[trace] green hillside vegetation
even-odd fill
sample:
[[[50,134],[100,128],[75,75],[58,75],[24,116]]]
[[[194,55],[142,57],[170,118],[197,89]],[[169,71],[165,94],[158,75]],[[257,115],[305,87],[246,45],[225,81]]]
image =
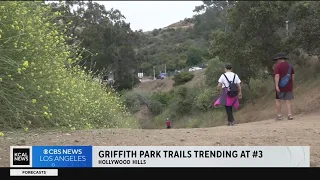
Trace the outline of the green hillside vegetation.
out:
[[[192,29],[185,29],[179,28],[175,29],[170,27],[167,29],[157,29],[153,30],[150,34],[143,34],[144,38],[141,43],[143,46],[138,48],[137,52],[137,56],[139,64],[139,71],[142,71],[148,75],[153,75],[153,66],[155,66],[157,74],[161,71],[164,72],[164,64],[166,64],[167,72],[172,72],[195,65],[199,65],[206,61],[205,41],[199,38],[192,37]]]
[[[289,53],[291,61],[296,67],[298,74],[299,83],[306,81],[311,81],[318,76],[319,70],[319,64],[318,59],[310,61],[310,55],[319,56],[319,48],[315,46],[319,43],[320,21],[316,17],[319,12],[320,2],[285,2],[281,1],[267,2],[263,1],[247,2],[229,2],[217,1],[215,2],[206,2],[201,6],[195,8],[195,11],[204,11],[204,13],[195,16],[192,21],[194,25],[192,29],[187,30],[190,39],[185,39],[183,44],[189,42],[199,40],[205,46],[201,48],[203,61],[209,63],[205,73],[205,84],[200,87],[178,86],[168,93],[159,92],[152,95],[145,95],[145,97],[161,103],[153,103],[160,107],[161,113],[154,114],[152,122],[147,124],[145,128],[155,128],[164,127],[164,120],[168,117],[172,119],[176,127],[201,127],[221,125],[225,122],[225,118],[224,112],[219,109],[214,109],[210,108],[212,101],[218,97],[218,92],[214,91],[218,79],[223,71],[223,64],[230,61],[234,66],[234,70],[241,78],[243,82],[243,89],[244,97],[241,101],[241,108],[245,108],[248,103],[254,103],[259,99],[268,95],[274,91],[273,85],[272,72],[273,63],[271,59],[277,52],[285,52]],[[182,66],[176,66],[177,69],[190,66],[192,64],[182,63]],[[158,50],[156,55],[169,53],[164,50]],[[286,21],[290,21],[288,31],[286,31]],[[187,54],[192,51],[187,49],[181,53]],[[180,56],[179,62],[184,61],[186,57]],[[163,31],[161,31],[155,35],[160,36]],[[156,63],[160,61],[155,60],[150,62]],[[155,46],[159,49],[162,46]],[[164,41],[168,43],[171,41]]]
[[[29,2],[0,2],[0,129],[21,128],[66,128],[71,129],[125,127],[161,128],[166,117],[172,118],[175,127],[197,127],[221,125],[225,117],[222,109],[211,110],[211,102],[219,95],[215,88],[217,80],[223,71],[223,64],[230,61],[234,66],[234,71],[239,74],[243,82],[244,97],[241,101],[242,109],[248,104],[253,103],[273,91],[272,78],[272,56],[281,51],[288,52],[292,63],[305,76],[300,76],[303,81],[313,80],[318,75],[320,67],[318,60],[320,39],[320,2],[292,1],[254,1],[250,2],[240,1],[203,1],[203,5],[195,8],[196,15],[164,28],[154,30],[150,32],[133,31],[119,10],[113,9],[107,11],[105,7],[97,3],[80,1],[68,1],[59,3]],[[167,92],[140,92],[135,89],[139,84],[137,73],[143,71],[146,76],[153,76],[153,67],[155,67],[157,75],[165,70],[164,66],[175,83],[174,88]],[[200,78],[192,72],[175,73],[176,69],[186,71],[193,66],[200,66],[206,64],[204,83],[193,83]],[[151,114],[150,123],[142,126],[137,119],[131,115],[140,111],[141,106],[146,106]],[[101,77],[114,80],[107,85],[102,85],[93,79],[101,79]],[[286,21],[290,27],[286,31]]]
[[[83,71],[76,61],[82,57],[78,52],[85,50],[81,47],[71,46],[66,43],[70,38],[62,33],[67,30],[69,23],[65,25],[59,25],[50,21],[60,17],[62,13],[50,11],[51,7],[40,2],[0,2],[0,9],[0,101],[0,129],[23,128],[27,131],[30,128],[36,127],[49,128],[67,128],[72,130],[85,128],[134,127],[139,127],[135,120],[128,115],[125,108],[120,101],[118,96],[111,88],[102,88],[99,84],[92,80],[92,73]]]

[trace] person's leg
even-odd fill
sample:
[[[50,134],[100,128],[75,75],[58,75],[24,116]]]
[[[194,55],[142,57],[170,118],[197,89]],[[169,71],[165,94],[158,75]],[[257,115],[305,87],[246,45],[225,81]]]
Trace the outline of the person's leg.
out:
[[[276,111],[278,115],[281,115],[281,100],[280,99],[276,99]]]
[[[228,125],[233,125],[234,121],[233,113],[232,110],[232,106],[225,106],[225,108],[227,113],[228,119]]]
[[[281,111],[281,98],[283,94],[284,93],[279,92],[281,93],[277,93],[276,91],[276,109],[277,115],[276,119],[278,120],[282,120],[283,119]]]
[[[285,100],[287,109],[288,119],[289,120],[293,120],[292,111],[292,100],[294,99],[293,92],[287,92],[285,95]]]

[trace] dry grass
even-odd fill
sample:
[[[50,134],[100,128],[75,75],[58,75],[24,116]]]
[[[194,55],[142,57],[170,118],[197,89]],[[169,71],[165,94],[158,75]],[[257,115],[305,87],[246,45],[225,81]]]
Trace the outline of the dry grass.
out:
[[[174,85],[174,81],[169,77],[162,80],[156,79],[158,80],[153,80],[149,81],[141,82],[138,87],[135,88],[134,91],[149,92],[168,92],[174,88],[173,83]],[[194,77],[193,79],[185,84],[185,86],[190,87],[201,87],[204,85],[205,81],[205,69],[204,69],[202,70],[201,70],[193,72],[195,76]]]
[[[186,87],[193,88],[200,88],[204,86],[205,82],[205,70],[207,69],[204,69],[196,71],[193,72],[195,76],[194,77],[193,79],[185,84]]]
[[[303,114],[307,114],[319,111],[320,107],[320,96],[319,91],[320,87],[319,82],[320,82],[318,78],[315,79],[298,83],[294,89],[294,94],[295,98],[293,101],[293,115]],[[275,110],[275,91],[270,92],[270,93],[258,100],[253,104],[248,104],[242,109],[238,112],[236,114],[237,119],[242,123],[258,121],[268,119],[274,118],[276,113]],[[286,108],[284,102],[282,108],[282,112],[285,116],[286,112]]]
[[[308,73],[308,69],[304,68],[297,67],[296,74],[296,79],[294,92],[295,98],[293,102],[293,114],[296,115],[303,114],[307,114],[319,111],[320,107],[320,96],[318,92],[320,87],[319,82],[320,82],[320,78],[314,74]],[[275,101],[275,93],[273,90],[269,92],[269,93],[257,100],[256,99],[254,104],[248,104],[242,109],[235,113],[235,116],[238,122],[243,123],[258,121],[274,118],[275,114],[275,109],[274,105]],[[149,92],[154,92],[158,91],[167,92],[173,89],[173,83],[175,82],[168,78],[164,80],[160,80],[152,81],[141,83],[139,87],[134,90],[140,91]],[[210,127],[222,124],[213,120],[218,117],[211,117],[212,112],[204,113],[206,117],[203,117],[198,114],[194,116],[186,117],[184,121],[176,125],[179,127],[181,127],[187,124],[191,124],[187,126],[197,127],[197,124],[202,124],[201,127],[205,124]],[[195,77],[190,81],[184,85],[190,88],[201,88],[205,82],[205,70],[194,71]],[[141,111],[143,112],[138,113],[139,119],[144,119],[149,123],[153,115],[146,115],[145,108]],[[273,82],[266,81],[269,90],[271,90],[273,86]],[[283,104],[283,114],[286,114],[285,104]],[[199,123],[204,121],[205,118],[206,118],[207,123]]]
[[[135,118],[139,120],[142,128],[152,129],[156,128],[152,120],[153,120],[154,117],[146,105],[142,105],[140,108],[140,111],[139,111],[132,115],[135,117]]]
[[[139,86],[134,89],[135,91],[148,92],[156,92],[160,91],[163,92],[167,92],[173,89],[173,87],[174,81],[170,78],[166,78],[162,80],[159,79],[155,80],[154,80],[143,82],[140,83]]]

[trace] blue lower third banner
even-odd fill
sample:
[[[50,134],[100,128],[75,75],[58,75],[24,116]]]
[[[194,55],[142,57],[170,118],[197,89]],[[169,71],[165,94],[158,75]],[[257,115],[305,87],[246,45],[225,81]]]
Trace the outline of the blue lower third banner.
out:
[[[58,167],[56,168],[65,167],[92,167],[92,146],[32,146],[32,167]]]
[[[111,167],[310,167],[310,146],[10,146],[10,167],[54,168]]]

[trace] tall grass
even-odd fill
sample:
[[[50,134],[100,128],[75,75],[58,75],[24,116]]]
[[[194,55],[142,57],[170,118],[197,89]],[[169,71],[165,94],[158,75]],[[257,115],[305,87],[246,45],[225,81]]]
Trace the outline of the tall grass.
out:
[[[72,37],[65,37],[62,32],[66,31],[67,25],[59,26],[51,21],[54,19],[59,18],[60,14],[52,12],[49,6],[39,2],[0,2],[0,115],[0,129],[17,128],[23,128],[26,130],[31,127],[66,127],[71,129],[121,127],[138,127],[137,121],[129,116],[119,97],[112,89],[102,88],[99,84],[92,80],[91,74],[86,73],[77,66],[70,66],[82,57],[78,54],[79,48],[67,45],[65,40]]]

